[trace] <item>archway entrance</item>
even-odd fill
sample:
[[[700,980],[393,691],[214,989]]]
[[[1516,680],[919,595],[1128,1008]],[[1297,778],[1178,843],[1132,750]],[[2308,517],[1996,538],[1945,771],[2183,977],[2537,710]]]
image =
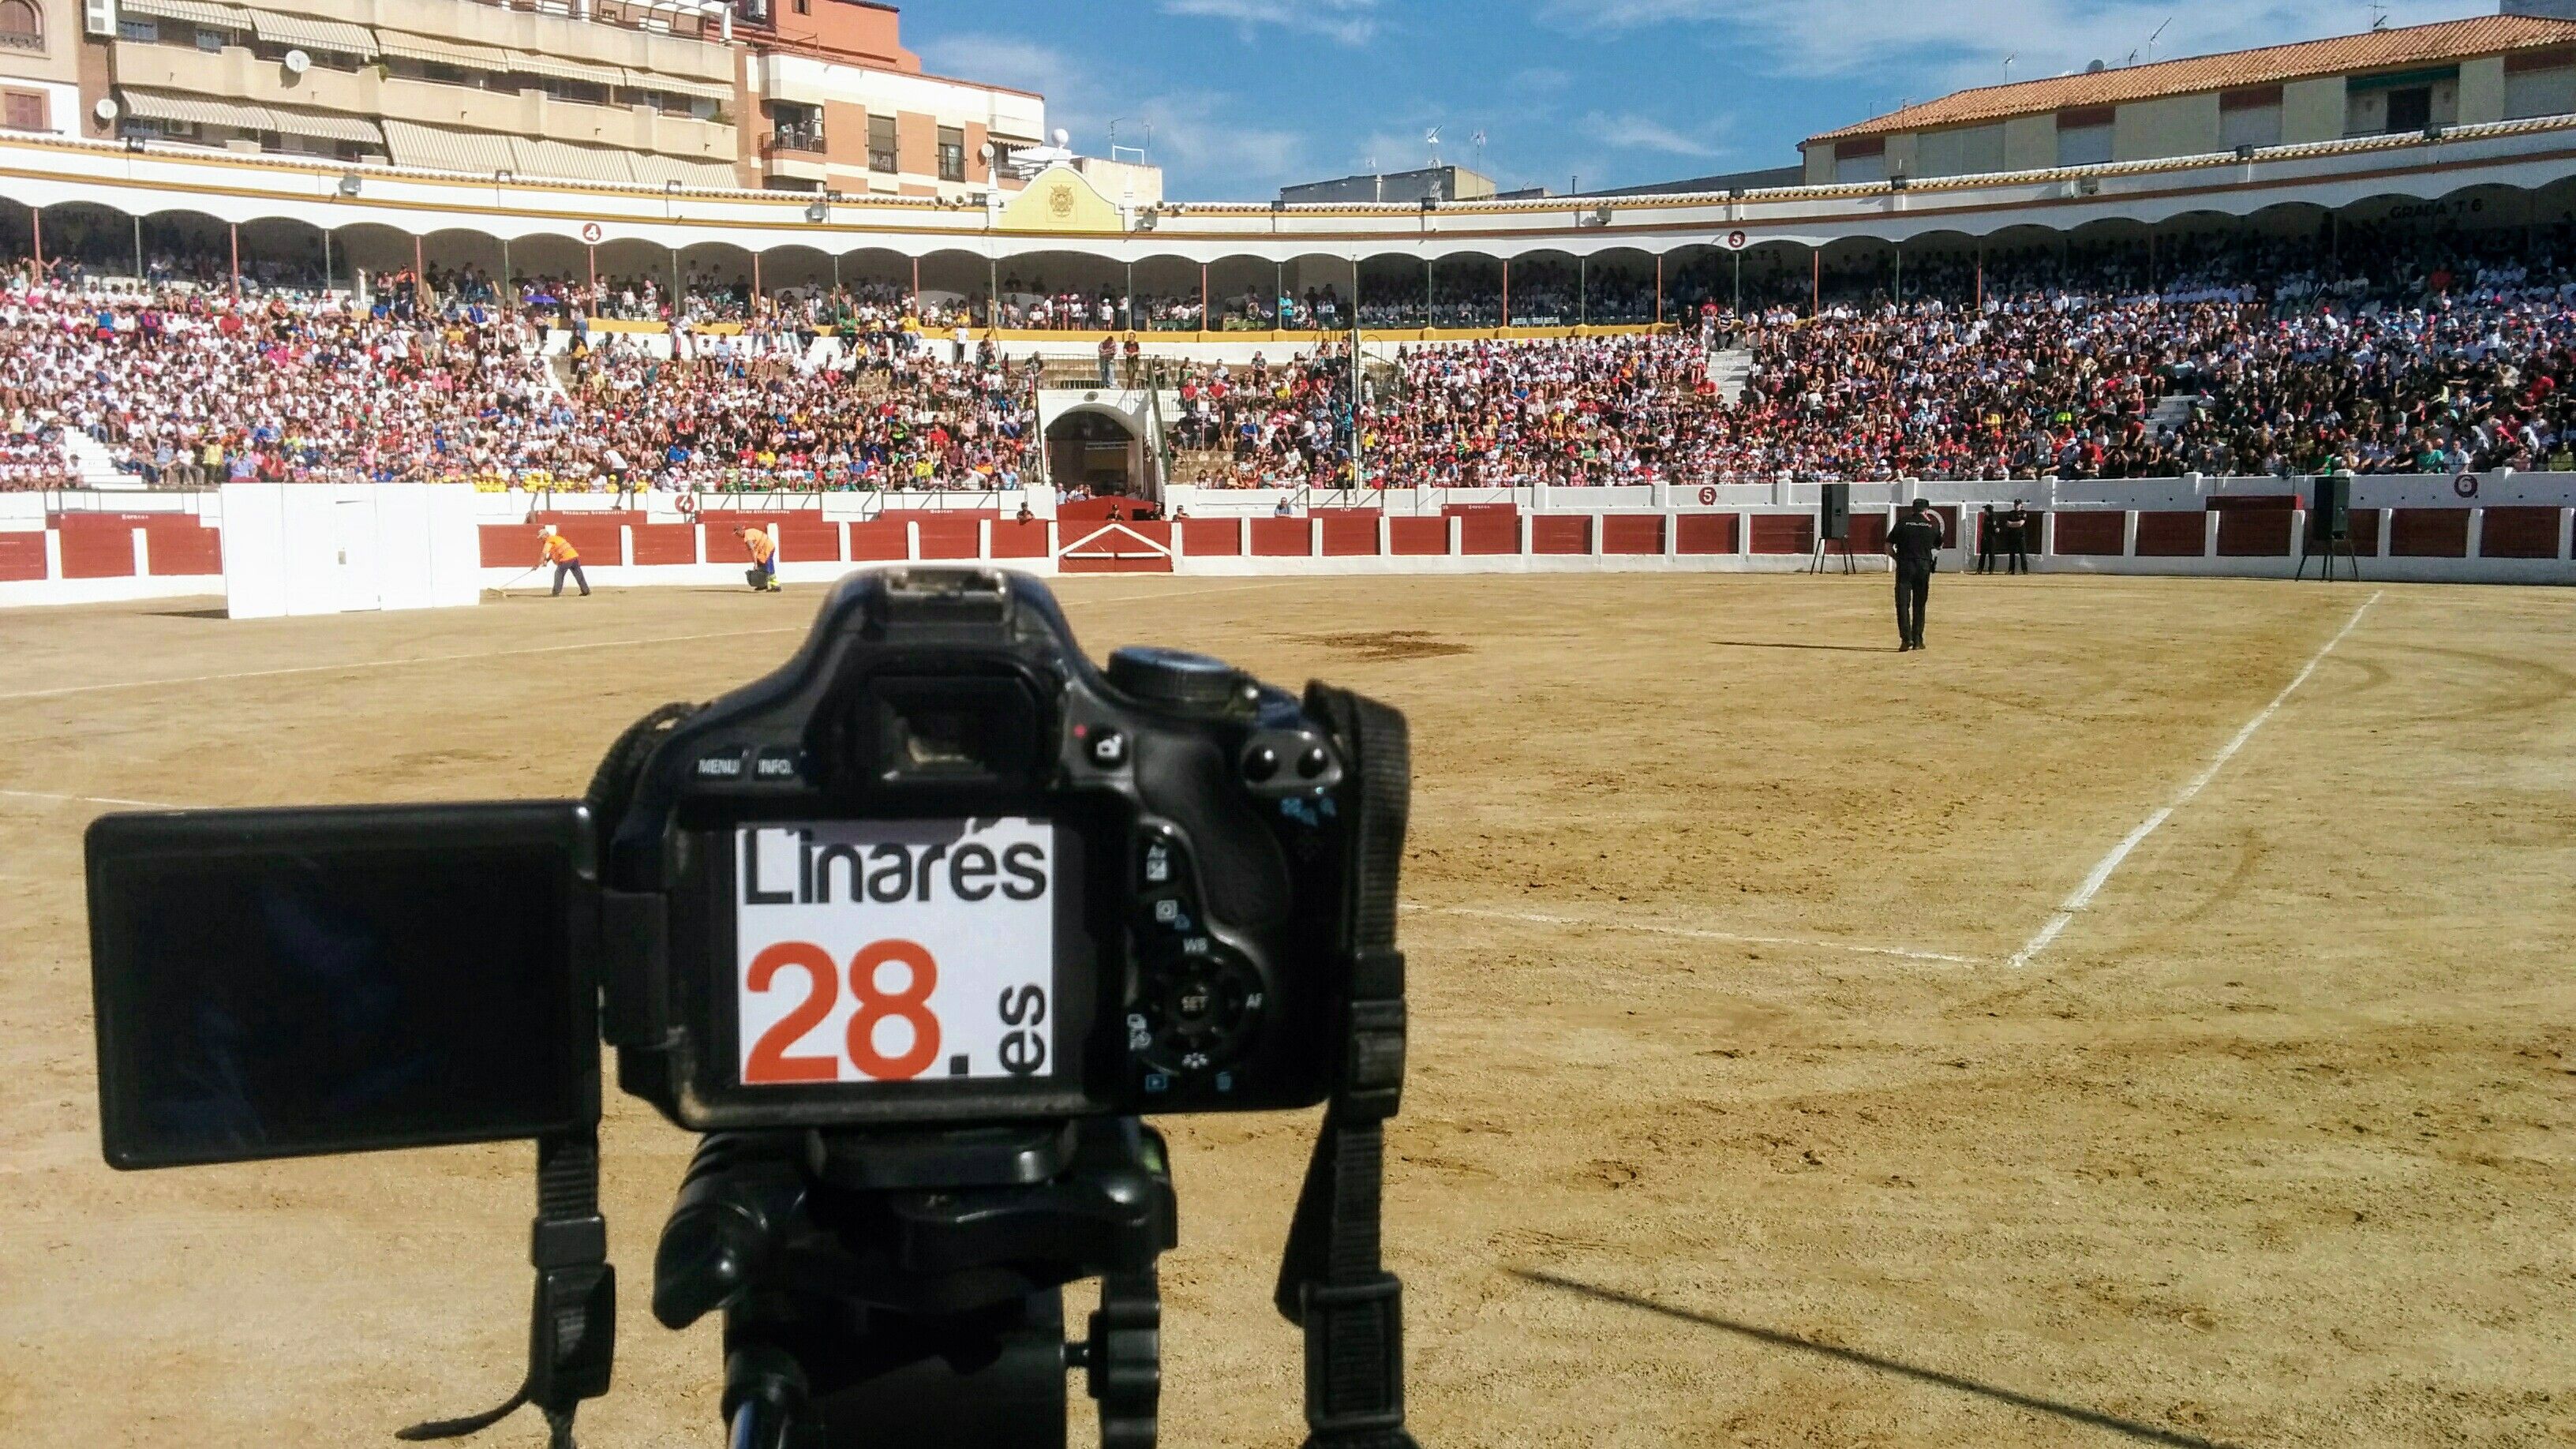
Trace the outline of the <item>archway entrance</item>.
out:
[[[1087,488],[1093,495],[1138,498],[1148,494],[1141,440],[1117,414],[1095,409],[1068,412],[1048,426],[1045,435],[1050,478],[1058,489]]]

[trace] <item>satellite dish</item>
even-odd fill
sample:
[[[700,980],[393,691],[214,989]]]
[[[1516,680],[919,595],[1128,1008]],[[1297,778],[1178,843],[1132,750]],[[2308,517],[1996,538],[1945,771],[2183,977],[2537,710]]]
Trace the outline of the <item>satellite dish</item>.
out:
[[[2086,68],[2085,74],[2096,74],[2103,73],[2107,68],[2106,62],[2098,58],[2089,62]]]
[[[111,98],[100,98],[93,107],[93,114],[101,124],[113,122],[121,113],[118,103]]]
[[[301,49],[289,49],[283,58],[284,67],[290,75],[301,76],[309,70],[311,63],[309,55]]]
[[[1068,130],[1060,128],[1053,132],[1053,139],[1056,147],[1060,149],[1069,147],[1070,135]]]

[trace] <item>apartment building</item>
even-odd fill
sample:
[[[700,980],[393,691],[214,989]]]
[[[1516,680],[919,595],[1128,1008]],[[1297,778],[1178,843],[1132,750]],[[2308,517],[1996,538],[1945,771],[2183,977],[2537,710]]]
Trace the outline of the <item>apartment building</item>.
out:
[[[2085,166],[2314,143],[2576,112],[2576,21],[2526,13],[2504,13],[2293,44],[2122,67],[2098,66],[2078,74],[1962,91],[1808,139],[1802,146],[1805,182],[1818,186]]]
[[[743,0],[735,31],[747,48],[745,113],[753,119],[745,135],[745,167],[765,189],[955,199],[1021,188],[1007,166],[1012,153],[1044,142],[1044,99],[1031,93],[926,74],[918,56],[901,46],[897,8],[864,0]]]
[[[75,135],[81,126],[83,53],[80,0],[0,0],[0,130]]]

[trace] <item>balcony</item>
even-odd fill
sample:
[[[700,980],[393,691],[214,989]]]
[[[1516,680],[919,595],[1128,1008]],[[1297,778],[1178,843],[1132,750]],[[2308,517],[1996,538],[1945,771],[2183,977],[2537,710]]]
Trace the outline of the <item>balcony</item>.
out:
[[[784,125],[775,127],[762,143],[763,155],[792,154],[822,156],[826,150],[823,130],[819,125],[807,126],[793,126]]]

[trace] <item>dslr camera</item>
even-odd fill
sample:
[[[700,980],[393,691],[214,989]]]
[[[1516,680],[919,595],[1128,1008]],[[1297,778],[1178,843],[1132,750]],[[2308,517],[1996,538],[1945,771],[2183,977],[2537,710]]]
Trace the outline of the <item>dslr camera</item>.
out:
[[[1305,1331],[1310,1444],[1402,1447],[1400,1285],[1378,1262],[1382,1123],[1398,1109],[1406,1031],[1394,901],[1410,791],[1406,724],[1396,711],[1320,683],[1295,696],[1201,655],[1128,648],[1095,669],[1042,584],[997,570],[908,568],[857,573],[835,588],[802,649],[778,671],[705,705],[666,705],[617,740],[581,801],[117,814],[99,818],[86,839],[103,1136],[109,1163],[131,1169],[523,1138],[539,1146],[529,1375],[516,1395],[489,1413],[405,1429],[404,1438],[460,1437],[533,1403],[568,1447],[576,1406],[609,1389],[616,1291],[597,1200],[600,1041],[615,1048],[619,1086],[703,1140],[656,1254],[653,1311],[669,1327],[724,1315],[727,1441],[737,1449],[1064,1444],[1069,1372],[1083,1372],[1109,1446],[1152,1445],[1160,1386],[1156,1259],[1177,1241],[1176,1193],[1149,1114],[1328,1107],[1291,1226],[1275,1304]],[[1062,1288],[1101,1280],[1086,1340],[1066,1342]]]

